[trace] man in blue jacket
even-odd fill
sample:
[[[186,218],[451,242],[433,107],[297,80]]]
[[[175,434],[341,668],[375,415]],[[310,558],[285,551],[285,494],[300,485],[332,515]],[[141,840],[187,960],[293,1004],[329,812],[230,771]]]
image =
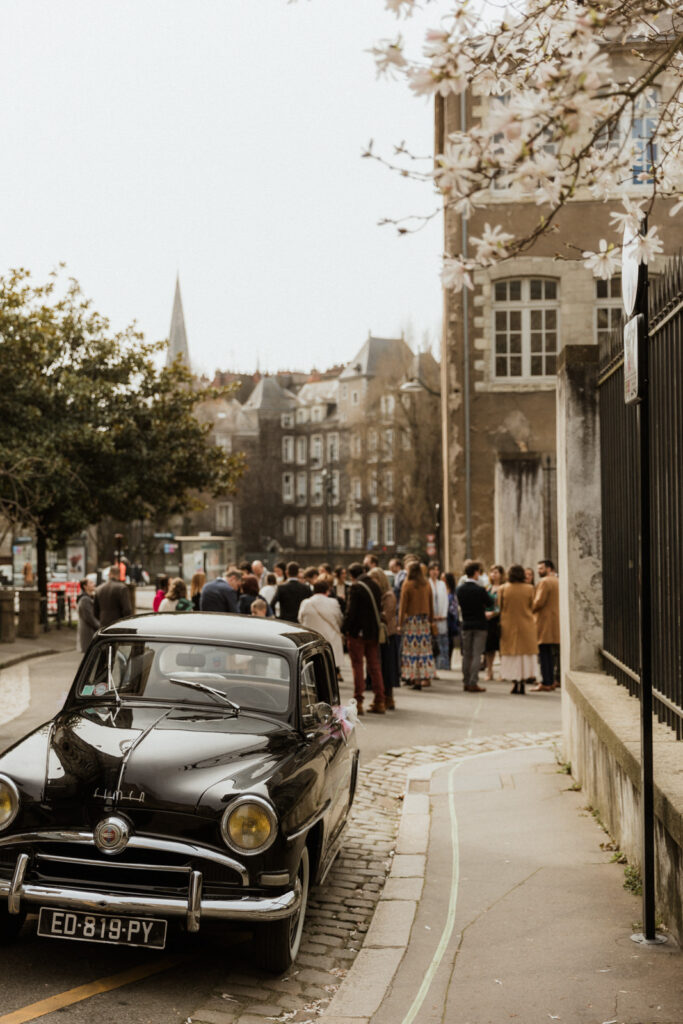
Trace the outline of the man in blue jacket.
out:
[[[205,584],[201,592],[200,601],[200,611],[231,613],[238,613],[238,602],[241,573],[236,567],[231,566],[226,569],[225,575]]]

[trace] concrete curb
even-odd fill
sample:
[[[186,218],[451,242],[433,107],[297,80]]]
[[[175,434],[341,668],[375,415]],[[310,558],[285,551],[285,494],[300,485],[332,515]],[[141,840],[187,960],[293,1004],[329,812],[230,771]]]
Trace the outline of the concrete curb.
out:
[[[54,655],[62,653],[67,653],[67,651],[62,651],[55,649],[48,648],[48,649],[30,652],[17,656],[6,661],[0,662],[0,671],[13,667],[26,661],[41,657]]]
[[[422,893],[426,869],[430,826],[430,792],[411,792],[412,782],[428,783],[435,772],[459,762],[463,758],[456,758],[451,761],[409,768],[392,866],[362,948],[343,982],[321,1018],[328,1024],[368,1024],[383,1002],[407,948],[418,902]]]

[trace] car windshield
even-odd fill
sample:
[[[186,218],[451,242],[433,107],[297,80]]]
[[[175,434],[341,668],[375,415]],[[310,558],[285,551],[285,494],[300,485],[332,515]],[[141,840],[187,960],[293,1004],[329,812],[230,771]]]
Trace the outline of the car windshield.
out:
[[[77,697],[88,699],[103,697],[134,697],[178,703],[204,703],[220,707],[214,695],[191,688],[183,689],[171,680],[183,680],[190,684],[199,683],[219,691],[231,702],[244,709],[283,713],[288,709],[290,690],[290,665],[283,656],[268,652],[224,645],[170,641],[130,640],[97,645],[91,654],[76,692]]]

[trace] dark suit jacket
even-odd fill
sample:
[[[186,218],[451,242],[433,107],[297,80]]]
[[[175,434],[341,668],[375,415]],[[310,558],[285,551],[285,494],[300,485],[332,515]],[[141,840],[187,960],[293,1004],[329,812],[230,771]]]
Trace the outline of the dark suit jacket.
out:
[[[104,628],[122,618],[132,615],[132,608],[128,588],[123,582],[110,580],[97,587],[94,597],[94,613],[100,624],[100,628]]]
[[[364,587],[359,585],[359,580],[369,588],[374,596],[377,612],[381,617],[381,592],[376,582],[365,573],[358,580],[352,581],[348,594],[346,609],[342,626],[342,634],[354,637],[360,636],[372,643],[377,643],[379,639],[378,622],[370,595]]]
[[[200,611],[234,613],[238,612],[238,594],[227,582],[223,577],[218,578],[205,584],[201,592],[200,601]]]
[[[312,596],[311,588],[296,578],[291,576],[285,583],[279,585],[272,600],[271,605],[274,611],[279,602],[279,619],[297,622],[299,608],[303,600]]]

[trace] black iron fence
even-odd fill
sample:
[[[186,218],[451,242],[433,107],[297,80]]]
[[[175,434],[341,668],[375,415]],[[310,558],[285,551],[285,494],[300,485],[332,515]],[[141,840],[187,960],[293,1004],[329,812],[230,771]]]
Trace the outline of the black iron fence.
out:
[[[659,719],[674,728],[678,740],[683,736],[683,302],[683,258],[672,259],[666,271],[649,283],[650,469],[651,479],[650,500],[652,569],[652,671],[654,707]],[[602,482],[604,643],[605,669],[634,694],[639,694],[640,645],[639,574],[639,466],[637,408],[624,403],[623,331],[619,330],[601,345],[599,379]]]

